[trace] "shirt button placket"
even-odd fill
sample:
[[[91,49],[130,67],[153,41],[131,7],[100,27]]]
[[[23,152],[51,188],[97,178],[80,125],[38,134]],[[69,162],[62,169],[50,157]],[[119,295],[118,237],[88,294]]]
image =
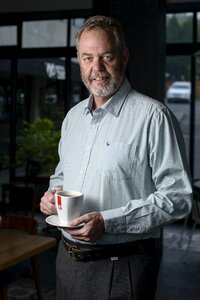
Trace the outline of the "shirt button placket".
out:
[[[85,150],[84,152],[84,156],[81,168],[79,174],[80,172],[81,189],[79,190],[82,190],[83,185],[89,163],[90,158],[90,154],[92,150],[92,148],[94,141],[95,138],[98,130],[98,124],[97,124],[94,122],[98,120],[97,117],[92,119],[91,128],[86,144]]]

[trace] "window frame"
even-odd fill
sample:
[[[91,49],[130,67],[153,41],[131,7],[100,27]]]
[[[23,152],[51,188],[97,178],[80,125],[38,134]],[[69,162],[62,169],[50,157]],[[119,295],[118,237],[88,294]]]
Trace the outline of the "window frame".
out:
[[[76,50],[75,46],[70,46],[70,39],[71,19],[80,18],[86,19],[91,16],[93,12],[92,9],[83,9],[79,10],[64,10],[60,11],[38,12],[14,13],[0,13],[0,26],[17,26],[17,44],[9,46],[0,46],[0,52],[1,54],[0,59],[7,59],[11,60],[11,91],[12,89],[11,98],[10,125],[10,148],[9,159],[11,164],[15,164],[16,142],[16,126],[17,122],[16,115],[16,102],[17,94],[16,96],[17,66],[17,60],[25,58],[44,58],[48,56],[53,58],[60,57],[65,57],[66,64],[65,65],[65,71],[67,75],[65,81],[66,90],[65,94],[64,105],[64,114],[70,109],[71,83],[71,58],[76,57]],[[22,48],[22,24],[26,21],[58,20],[61,19],[68,19],[67,40],[67,45],[63,47],[58,47],[31,48]],[[11,168],[10,173],[10,179],[14,178],[15,174],[15,170]]]
[[[195,65],[195,53],[199,52],[200,46],[200,42],[198,41],[197,28],[197,13],[200,12],[199,3],[175,3],[167,5],[166,14],[171,13],[169,14],[182,13],[189,13],[189,12],[193,13],[192,32],[192,42],[182,43],[166,43],[166,56],[172,56],[177,55],[175,56],[187,55],[191,57],[191,93],[190,114],[190,118],[189,131],[190,135],[189,144],[189,162],[190,170],[192,178],[194,177],[194,161],[195,141],[194,136],[195,138],[195,72],[196,74]]]

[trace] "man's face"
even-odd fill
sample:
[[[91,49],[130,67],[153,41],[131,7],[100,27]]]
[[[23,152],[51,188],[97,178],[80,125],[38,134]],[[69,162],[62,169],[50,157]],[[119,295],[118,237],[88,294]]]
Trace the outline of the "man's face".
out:
[[[101,29],[93,29],[93,30],[82,33],[79,44],[78,55],[80,66],[82,80],[85,85],[90,92],[96,97],[103,98],[104,100],[110,98],[120,86],[124,78],[125,74],[125,69],[128,58],[127,50],[121,51],[117,46],[115,42],[114,37],[112,34]]]

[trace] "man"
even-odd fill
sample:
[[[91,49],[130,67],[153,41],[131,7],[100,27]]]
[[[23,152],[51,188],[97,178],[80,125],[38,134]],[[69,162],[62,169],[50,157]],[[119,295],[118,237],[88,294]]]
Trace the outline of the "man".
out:
[[[70,225],[75,226],[83,223],[85,225],[80,229],[62,231],[62,240],[59,245],[57,260],[57,300],[76,299],[98,299],[134,299],[141,300],[154,299],[159,261],[156,249],[156,242],[160,235],[163,226],[184,217],[190,212],[192,191],[186,161],[183,141],[181,132],[176,120],[170,111],[162,104],[133,90],[125,76],[125,71],[128,59],[128,52],[120,24],[111,18],[100,16],[95,16],[88,19],[81,29],[77,36],[77,54],[80,66],[82,80],[90,92],[89,98],[81,102],[70,110],[63,122],[59,147],[59,154],[60,160],[50,180],[50,187],[41,200],[40,209],[45,215],[56,213],[54,195],[57,190],[75,190],[84,192],[84,205],[81,217],[74,220]]]

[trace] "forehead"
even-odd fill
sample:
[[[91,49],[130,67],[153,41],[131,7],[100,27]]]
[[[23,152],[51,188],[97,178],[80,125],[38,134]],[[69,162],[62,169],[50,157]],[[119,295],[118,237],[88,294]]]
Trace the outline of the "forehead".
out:
[[[79,52],[91,51],[99,50],[108,51],[114,51],[112,50],[116,49],[116,43],[114,35],[111,31],[106,31],[100,28],[96,28],[88,31],[84,31],[81,36],[80,38],[79,45]]]

